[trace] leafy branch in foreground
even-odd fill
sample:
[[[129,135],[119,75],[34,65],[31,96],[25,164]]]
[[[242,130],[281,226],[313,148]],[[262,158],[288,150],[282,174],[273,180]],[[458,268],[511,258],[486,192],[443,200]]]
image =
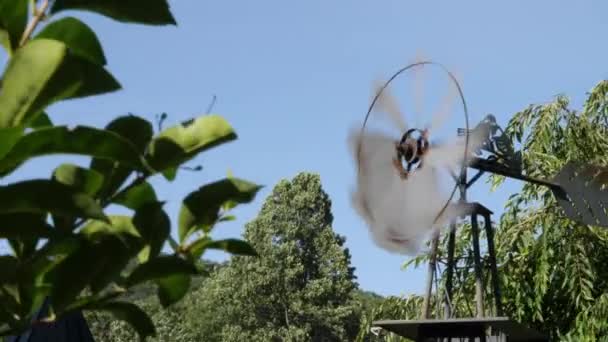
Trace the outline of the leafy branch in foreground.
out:
[[[183,165],[203,152],[238,138],[231,125],[218,115],[205,115],[157,132],[148,120],[134,115],[119,116],[103,128],[54,126],[45,110],[53,104],[62,101],[109,93],[120,89],[121,85],[107,69],[105,54],[94,30],[74,16],[53,20],[55,14],[68,10],[79,10],[93,12],[121,22],[154,25],[176,24],[166,0],[135,0],[131,1],[103,0],[58,0],[54,1],[0,0],[0,41],[10,57],[3,73],[0,95],[0,177],[14,175],[28,160],[58,154],[70,154],[90,157],[89,165],[60,164],[49,176],[0,185],[0,238],[8,243],[12,253],[0,257],[0,336],[20,333],[29,328],[32,320],[45,299],[50,303],[49,315],[35,324],[48,324],[75,310],[107,311],[136,329],[141,338],[155,334],[155,328],[147,313],[136,305],[120,298],[131,288],[145,282],[156,284],[158,298],[164,307],[180,300],[189,290],[191,277],[199,273],[196,263],[207,249],[220,249],[234,254],[255,255],[253,248],[244,241],[233,239],[214,241],[209,235],[215,225],[228,219],[230,210],[253,199],[261,187],[244,180],[231,177],[202,186],[185,197],[178,224],[179,242],[172,241],[170,220],[149,179],[159,173],[172,182]],[[106,210],[111,204],[129,208],[131,215],[115,215]],[[172,255],[160,254],[168,240],[173,248]]]

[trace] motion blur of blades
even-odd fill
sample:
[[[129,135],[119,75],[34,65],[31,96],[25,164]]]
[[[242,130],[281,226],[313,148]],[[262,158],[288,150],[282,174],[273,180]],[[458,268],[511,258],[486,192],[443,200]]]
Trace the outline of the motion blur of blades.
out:
[[[446,122],[450,116],[450,112],[453,106],[458,93],[457,87],[451,82],[449,81],[448,90],[442,100],[438,105],[437,109],[434,113],[431,119],[431,122],[429,127],[429,131],[435,131],[441,128]]]
[[[425,83],[425,76],[423,70],[425,65],[420,65],[415,67],[414,67],[412,71],[414,79],[413,86],[414,87],[413,92],[414,99],[413,99],[415,106],[415,111],[418,116],[424,113],[425,108],[424,103]],[[421,51],[418,51],[414,60],[414,63],[423,63],[426,59],[424,55]]]
[[[374,97],[378,96],[376,103],[376,109],[381,118],[389,120],[392,125],[402,133],[407,130],[407,125],[405,121],[404,116],[396,99],[391,92],[389,88],[384,86],[384,82],[376,81],[374,87],[374,91],[373,95]]]
[[[376,96],[369,114],[384,119],[389,119],[393,127],[400,130],[400,136],[391,136],[375,131],[364,122],[362,129],[352,129],[349,135],[349,146],[357,165],[357,181],[351,195],[352,206],[365,222],[376,245],[390,252],[409,255],[414,255],[420,252],[426,241],[437,232],[440,226],[457,217],[458,211],[446,210],[453,198],[457,184],[453,186],[451,195],[440,171],[444,169],[463,168],[473,155],[471,151],[477,148],[479,142],[467,136],[457,138],[457,129],[454,129],[454,138],[442,139],[448,142],[444,144],[434,144],[428,139],[437,137],[422,127],[415,126],[408,129],[405,124],[404,117],[397,100],[390,92],[391,83],[403,72],[409,69],[414,75],[415,116],[422,116],[423,88],[422,69],[429,65],[439,66],[445,71],[451,86],[433,116],[425,118],[431,122],[426,129],[436,129],[442,126],[454,112],[450,110],[455,95],[463,95],[458,91],[457,80],[452,79],[452,74],[439,64],[426,60],[419,54],[415,62],[401,69],[386,82],[375,82]],[[468,116],[464,115],[465,127],[468,128]],[[412,121],[418,123],[417,117]]]

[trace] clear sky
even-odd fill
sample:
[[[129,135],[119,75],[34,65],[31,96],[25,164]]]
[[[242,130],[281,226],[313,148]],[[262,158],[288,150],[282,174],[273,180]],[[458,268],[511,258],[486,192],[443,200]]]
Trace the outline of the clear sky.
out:
[[[218,227],[214,235],[219,238],[240,236],[244,223],[254,218],[264,198],[281,178],[291,178],[301,171],[319,172],[324,187],[333,200],[334,230],[346,237],[360,287],[386,295],[397,295],[422,291],[425,269],[405,272],[399,269],[405,258],[383,252],[370,241],[366,227],[350,207],[349,196],[355,173],[346,144],[346,134],[352,125],[362,120],[369,103],[371,82],[378,77],[386,78],[400,67],[412,61],[418,52],[459,72],[474,124],[487,113],[494,113],[503,125],[510,116],[530,104],[550,101],[555,94],[566,93],[578,107],[587,91],[608,75],[608,48],[606,43],[608,3],[604,1],[409,1],[403,0],[211,1],[170,1],[178,23],[178,27],[150,27],[121,24],[96,15],[73,12],[68,14],[83,18],[96,30],[105,49],[110,69],[125,88],[120,92],[51,106],[49,112],[56,123],[103,126],[114,117],[130,112],[153,120],[156,113],[166,112],[170,115],[165,125],[173,124],[204,112],[213,94],[219,96],[214,111],[226,117],[238,132],[240,140],[200,156],[192,165],[203,164],[203,172],[181,172],[178,182],[170,183],[155,178],[161,198],[168,201],[167,211],[175,219],[182,196],[204,183],[223,177],[229,168],[237,176],[267,185],[255,202],[236,210],[239,220]],[[518,190],[518,183],[511,181],[502,193],[489,195],[487,186],[480,182],[470,196],[498,213],[510,193]],[[47,177],[60,160],[48,158],[27,163],[18,178]],[[430,98],[441,95],[445,89],[430,83],[426,91]],[[206,257],[223,260],[225,254],[209,253]],[[427,108],[432,109],[433,100],[429,100]]]

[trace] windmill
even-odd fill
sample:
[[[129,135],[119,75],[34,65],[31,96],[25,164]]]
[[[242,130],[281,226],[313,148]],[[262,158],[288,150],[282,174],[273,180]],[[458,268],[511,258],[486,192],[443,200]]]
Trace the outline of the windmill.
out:
[[[584,224],[608,227],[608,190],[604,189],[608,179],[608,170],[592,165],[579,166],[573,163],[566,164],[559,173],[549,180],[533,178],[523,174],[521,167],[521,154],[517,152],[492,115],[488,115],[474,128],[469,127],[468,108],[461,88],[455,76],[443,65],[430,61],[419,61],[401,69],[376,88],[373,99],[360,129],[352,129],[349,139],[351,150],[357,165],[357,181],[352,197],[353,206],[368,226],[373,240],[380,247],[393,253],[415,255],[421,252],[423,247],[430,239],[429,261],[426,287],[420,320],[408,321],[399,320],[379,321],[373,323],[375,329],[380,328],[417,341],[438,340],[455,338],[484,341],[547,341],[543,335],[503,316],[491,218],[492,212],[481,204],[467,201],[467,190],[485,173],[496,174],[548,187],[568,218]],[[448,118],[446,111],[440,111],[430,117],[431,123],[423,128],[408,127],[399,106],[389,92],[389,88],[399,76],[423,67],[435,67],[447,74],[462,103],[462,127],[453,129],[454,137],[441,144],[436,143],[434,133]],[[474,264],[476,317],[458,318],[453,317],[451,305],[453,286],[451,281],[455,266],[454,254],[457,220],[468,217],[470,221]],[[443,320],[430,319],[430,299],[436,267],[439,236],[443,231],[448,234],[446,277]],[[478,219],[483,216],[493,297],[493,310],[491,314],[484,309],[483,272],[481,264],[480,231]],[[370,124],[372,118],[382,121],[393,131],[388,133],[373,129]],[[455,182],[452,187],[441,185],[442,171]],[[468,169],[478,170],[472,177],[468,177]]]

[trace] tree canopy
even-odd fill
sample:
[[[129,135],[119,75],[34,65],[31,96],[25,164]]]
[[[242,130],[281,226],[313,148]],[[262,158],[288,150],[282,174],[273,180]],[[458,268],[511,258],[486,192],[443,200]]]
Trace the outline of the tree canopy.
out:
[[[217,277],[212,280],[215,294],[221,301],[227,323],[221,331],[223,341],[266,341],[278,339],[301,341],[315,340],[332,341],[350,340],[356,332],[356,305],[352,302],[353,292],[357,287],[350,261],[350,254],[344,246],[344,238],[332,231],[331,201],[322,188],[319,175],[301,173],[290,181],[284,180],[278,183],[266,200],[258,216],[245,227],[244,238],[258,251],[259,257],[254,259],[233,257],[229,266],[219,271]]]

